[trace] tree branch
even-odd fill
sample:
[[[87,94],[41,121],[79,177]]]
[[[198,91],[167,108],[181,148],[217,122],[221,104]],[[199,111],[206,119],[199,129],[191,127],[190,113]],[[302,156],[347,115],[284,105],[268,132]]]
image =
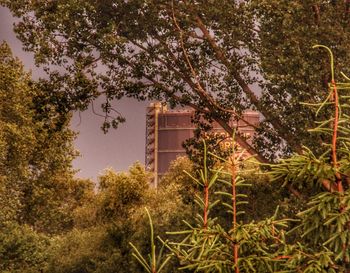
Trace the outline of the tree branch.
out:
[[[215,101],[203,87],[200,82],[197,74],[191,62],[187,53],[184,45],[183,34],[182,30],[177,22],[174,11],[173,4],[172,0],[172,7],[173,11],[172,15],[175,26],[179,32],[180,40],[180,45],[184,54],[185,60],[189,68],[193,78],[195,79],[195,84],[199,93],[203,97],[207,99],[210,104],[221,111],[228,112],[237,116],[237,114],[232,110],[225,109],[217,104]],[[259,161],[267,163],[268,161],[262,156],[244,139],[238,135],[236,137],[239,144],[243,148],[252,155],[256,155],[256,157]],[[226,122],[219,118],[214,119],[228,132],[230,133],[234,130]],[[249,125],[249,123],[243,119],[240,119],[243,121]]]
[[[198,15],[194,15],[196,20],[198,28],[202,31],[203,35],[213,49],[217,58],[227,67],[232,74],[234,78],[240,86],[251,102],[263,116],[268,117],[273,116],[266,109],[261,106],[257,97],[237,71],[232,71],[230,62],[227,59],[224,53],[213,38],[201,19]],[[269,119],[274,128],[277,130],[284,139],[296,152],[301,153],[302,149],[300,145],[293,144],[293,137],[285,133],[283,126],[279,123],[277,119]]]

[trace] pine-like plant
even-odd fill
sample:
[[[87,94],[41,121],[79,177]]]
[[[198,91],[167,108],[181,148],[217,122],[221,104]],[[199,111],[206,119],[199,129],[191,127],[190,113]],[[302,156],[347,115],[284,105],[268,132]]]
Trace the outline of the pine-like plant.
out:
[[[303,153],[297,154],[274,165],[270,166],[273,179],[284,181],[284,186],[289,186],[300,191],[299,196],[311,195],[306,209],[297,214],[299,222],[292,230],[288,230],[288,225],[291,220],[277,218],[277,210],[273,216],[262,221],[245,223],[239,220],[239,215],[245,212],[239,208],[245,195],[240,193],[240,188],[248,185],[241,176],[240,161],[242,154],[237,152],[236,146],[233,142],[231,156],[225,159],[212,153],[208,153],[211,156],[222,161],[224,166],[214,171],[207,167],[207,154],[205,143],[203,169],[199,173],[198,178],[189,174],[192,178],[203,190],[203,197],[195,196],[196,201],[202,213],[197,215],[196,224],[192,225],[185,221],[188,229],[168,234],[183,235],[183,240],[179,242],[162,242],[179,261],[182,269],[197,272],[224,272],[245,273],[249,272],[310,273],[332,273],[339,272],[350,273],[350,141],[348,137],[350,132],[349,113],[350,83],[336,83],[335,77],[332,51],[326,46],[318,45],[314,47],[328,49],[331,61],[331,81],[328,86],[329,92],[324,100],[314,104],[303,103],[317,109],[316,116],[331,117],[318,123],[318,127],[309,130],[315,134],[315,141],[321,142],[318,151],[312,151],[304,146]],[[225,207],[232,220],[230,228],[224,228],[216,218],[212,218],[210,212],[216,206]],[[216,185],[221,184],[228,191],[215,191]],[[346,80],[350,79],[341,73]],[[215,199],[219,195],[222,199]]]
[[[296,268],[298,272],[350,272],[350,254],[349,250],[350,242],[350,143],[349,135],[350,131],[349,114],[350,83],[336,82],[335,77],[333,57],[332,51],[328,47],[321,45],[317,45],[313,48],[322,48],[329,51],[331,67],[331,81],[328,86],[329,91],[324,100],[314,104],[304,103],[312,107],[317,107],[316,116],[331,116],[327,119],[318,122],[318,126],[310,131],[315,134],[315,141],[320,141],[320,151],[319,156],[305,146],[302,154],[295,155],[272,167],[272,174],[275,179],[283,179],[286,185],[291,185],[301,190],[311,189],[314,194],[310,198],[306,210],[300,212],[297,216],[300,220],[300,224],[291,231],[300,243],[298,247],[293,248],[294,253],[288,261],[290,268]],[[342,72],[341,74],[346,80],[350,81]]]
[[[191,225],[186,222],[187,229],[182,231],[168,233],[177,235],[184,234],[184,239],[180,242],[171,242],[166,244],[172,253],[176,255],[182,265],[180,269],[188,269],[198,272],[269,272],[276,272],[282,268],[287,258],[284,254],[286,250],[284,233],[288,226],[288,220],[277,220],[277,212],[270,218],[257,222],[244,223],[239,220],[239,215],[245,212],[239,207],[247,202],[241,200],[247,197],[239,192],[242,187],[249,186],[241,176],[240,164],[243,153],[237,153],[237,147],[233,142],[231,156],[227,159],[221,158],[212,153],[208,154],[221,160],[224,166],[216,170],[209,170],[206,165],[207,153],[205,148],[203,169],[199,173],[199,180],[191,175],[192,179],[203,189],[203,197],[196,196],[196,202],[202,211],[202,215],[198,214],[196,225]],[[215,217],[211,217],[210,212],[214,206],[220,206],[227,209],[226,219],[231,217],[231,226],[227,229],[220,225]],[[214,191],[214,186],[221,183],[227,191]],[[221,199],[216,199],[215,196],[221,196]]]
[[[150,228],[150,252],[147,256],[147,258],[145,258],[135,245],[131,242],[129,243],[132,248],[132,256],[134,257],[147,273],[161,273],[171,258],[171,254],[166,257],[163,256],[163,251],[165,244],[164,242],[162,247],[159,251],[157,255],[156,249],[156,245],[154,237],[154,233],[153,222],[150,214],[147,208],[145,208],[148,217]]]

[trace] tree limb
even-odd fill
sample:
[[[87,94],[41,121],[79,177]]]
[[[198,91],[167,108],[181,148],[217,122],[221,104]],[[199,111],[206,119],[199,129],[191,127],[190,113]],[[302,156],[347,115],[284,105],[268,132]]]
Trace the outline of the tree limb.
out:
[[[199,16],[195,15],[196,20],[198,28],[202,31],[203,35],[206,39],[213,49],[217,57],[231,72],[234,78],[240,86],[251,102],[263,116],[267,117],[271,117],[271,113],[270,113],[264,108],[260,105],[258,97],[255,94],[245,82],[242,78],[237,71],[232,71],[230,62],[227,59],[221,48],[219,47],[207,28],[206,27]],[[274,128],[277,130],[284,139],[296,152],[301,153],[302,151],[301,146],[293,143],[293,136],[288,135],[284,132],[283,127],[278,121],[277,119],[269,119]]]

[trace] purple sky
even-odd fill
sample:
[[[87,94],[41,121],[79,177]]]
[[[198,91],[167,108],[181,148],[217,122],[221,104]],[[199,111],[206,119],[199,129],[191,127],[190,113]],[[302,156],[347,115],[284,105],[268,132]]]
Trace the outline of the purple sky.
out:
[[[93,114],[91,109],[81,113],[81,122],[79,116],[75,114],[71,123],[74,130],[80,132],[75,142],[75,146],[82,155],[73,162],[74,167],[80,170],[77,175],[79,177],[96,179],[99,173],[104,169],[108,167],[113,167],[116,171],[125,170],[137,160],[144,164],[145,140],[145,115],[147,103],[129,99],[125,99],[117,103],[117,109],[125,116],[127,121],[116,130],[112,130],[106,135],[99,129],[104,119]],[[32,53],[22,51],[22,45],[13,32],[12,28],[14,20],[7,8],[0,7],[1,28],[0,29],[0,42],[4,40],[11,46],[14,55],[20,58],[28,70],[32,70],[32,74],[34,78],[43,77],[44,73],[34,65]],[[98,111],[98,101],[95,107]]]

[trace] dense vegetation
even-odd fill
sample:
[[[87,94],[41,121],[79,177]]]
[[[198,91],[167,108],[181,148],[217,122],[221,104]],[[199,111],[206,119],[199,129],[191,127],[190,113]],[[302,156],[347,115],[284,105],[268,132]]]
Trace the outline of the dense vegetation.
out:
[[[15,29],[27,49],[34,51],[37,63],[45,66],[50,78],[33,81],[4,42],[0,47],[0,272],[86,273],[91,272],[182,272],[289,272],[318,273],[350,272],[350,129],[349,102],[350,78],[346,76],[349,57],[349,1],[225,1],[147,1],[135,0],[81,1],[44,1],[0,0],[1,4],[9,7],[20,19]],[[69,128],[71,111],[84,109],[102,93],[106,98],[104,131],[124,120],[112,106],[112,100],[127,96],[139,99],[162,99],[173,105],[189,105],[197,111],[197,122],[215,120],[231,134],[230,118],[239,118],[244,110],[252,108],[260,111],[263,117],[253,145],[237,132],[235,139],[261,162],[269,162],[283,155],[290,155],[274,165],[240,161],[233,147],[231,157],[223,158],[214,150],[205,148],[200,160],[202,169],[183,157],[175,161],[157,189],[150,187],[151,175],[137,162],[127,172],[117,173],[109,168],[99,177],[97,186],[88,180],[76,179],[71,164],[77,154],[72,145],[75,135]],[[328,44],[337,55],[336,61],[329,47],[309,48],[318,43]],[[331,66],[319,53],[328,50]],[[210,125],[200,124],[205,129],[210,129]],[[260,90],[253,93],[253,85]]]
[[[50,105],[41,84],[30,80],[30,74],[25,72],[19,60],[13,57],[8,46],[4,42],[0,48],[0,76],[1,105],[0,110],[1,142],[1,184],[0,199],[1,203],[0,222],[0,272],[58,272],[62,273],[85,272],[142,272],[141,268],[131,255],[132,250],[128,242],[132,242],[144,253],[149,247],[148,235],[149,227],[143,208],[148,207],[154,220],[156,233],[166,239],[166,231],[181,230],[183,218],[193,223],[192,215],[196,213],[193,196],[200,190],[183,171],[194,172],[191,162],[184,158],[178,159],[163,178],[158,189],[151,188],[149,182],[150,176],[139,163],[135,163],[127,173],[117,173],[112,170],[107,170],[99,177],[97,190],[91,181],[75,179],[71,163],[76,154],[72,145],[74,134],[68,127],[69,115]],[[167,268],[168,272],[175,272],[178,265],[176,260],[171,260]],[[262,181],[260,186],[272,194],[272,188]],[[266,209],[265,216],[273,209],[273,205]],[[254,200],[254,207],[260,201]]]
[[[222,158],[204,148],[203,168],[197,177],[188,174],[200,188],[203,196],[196,195],[194,198],[202,213],[197,215],[195,225],[185,222],[186,230],[167,233],[183,235],[181,241],[161,241],[170,251],[170,255],[160,264],[156,259],[154,237],[151,228],[151,258],[149,264],[134,245],[133,255],[148,273],[160,272],[173,254],[180,263],[180,269],[198,272],[344,272],[350,272],[350,182],[349,178],[350,152],[349,132],[350,124],[347,112],[350,88],[349,82],[337,82],[335,77],[333,52],[327,47],[322,45],[315,45],[314,48],[322,48],[328,51],[330,58],[331,79],[324,100],[318,103],[304,103],[308,106],[316,108],[316,116],[330,116],[325,120],[320,120],[317,127],[309,130],[319,138],[322,154],[318,156],[307,147],[303,147],[303,154],[297,154],[274,165],[268,165],[271,169],[270,174],[274,181],[284,181],[284,185],[296,185],[301,192],[292,190],[299,199],[296,203],[296,216],[291,211],[289,219],[281,217],[277,211],[270,216],[258,221],[242,221],[239,216],[244,212],[241,208],[243,198],[249,197],[239,189],[248,186],[244,174],[248,171],[241,167],[242,162],[239,158],[243,155],[233,146],[230,157]],[[207,166],[208,155],[218,159],[223,162],[214,169]],[[218,221],[225,206],[228,213],[223,224]],[[221,213],[213,212],[214,206],[221,207]],[[225,186],[215,190],[219,181]],[[346,81],[350,80],[345,74],[340,73]],[[213,193],[224,198],[213,197]]]

